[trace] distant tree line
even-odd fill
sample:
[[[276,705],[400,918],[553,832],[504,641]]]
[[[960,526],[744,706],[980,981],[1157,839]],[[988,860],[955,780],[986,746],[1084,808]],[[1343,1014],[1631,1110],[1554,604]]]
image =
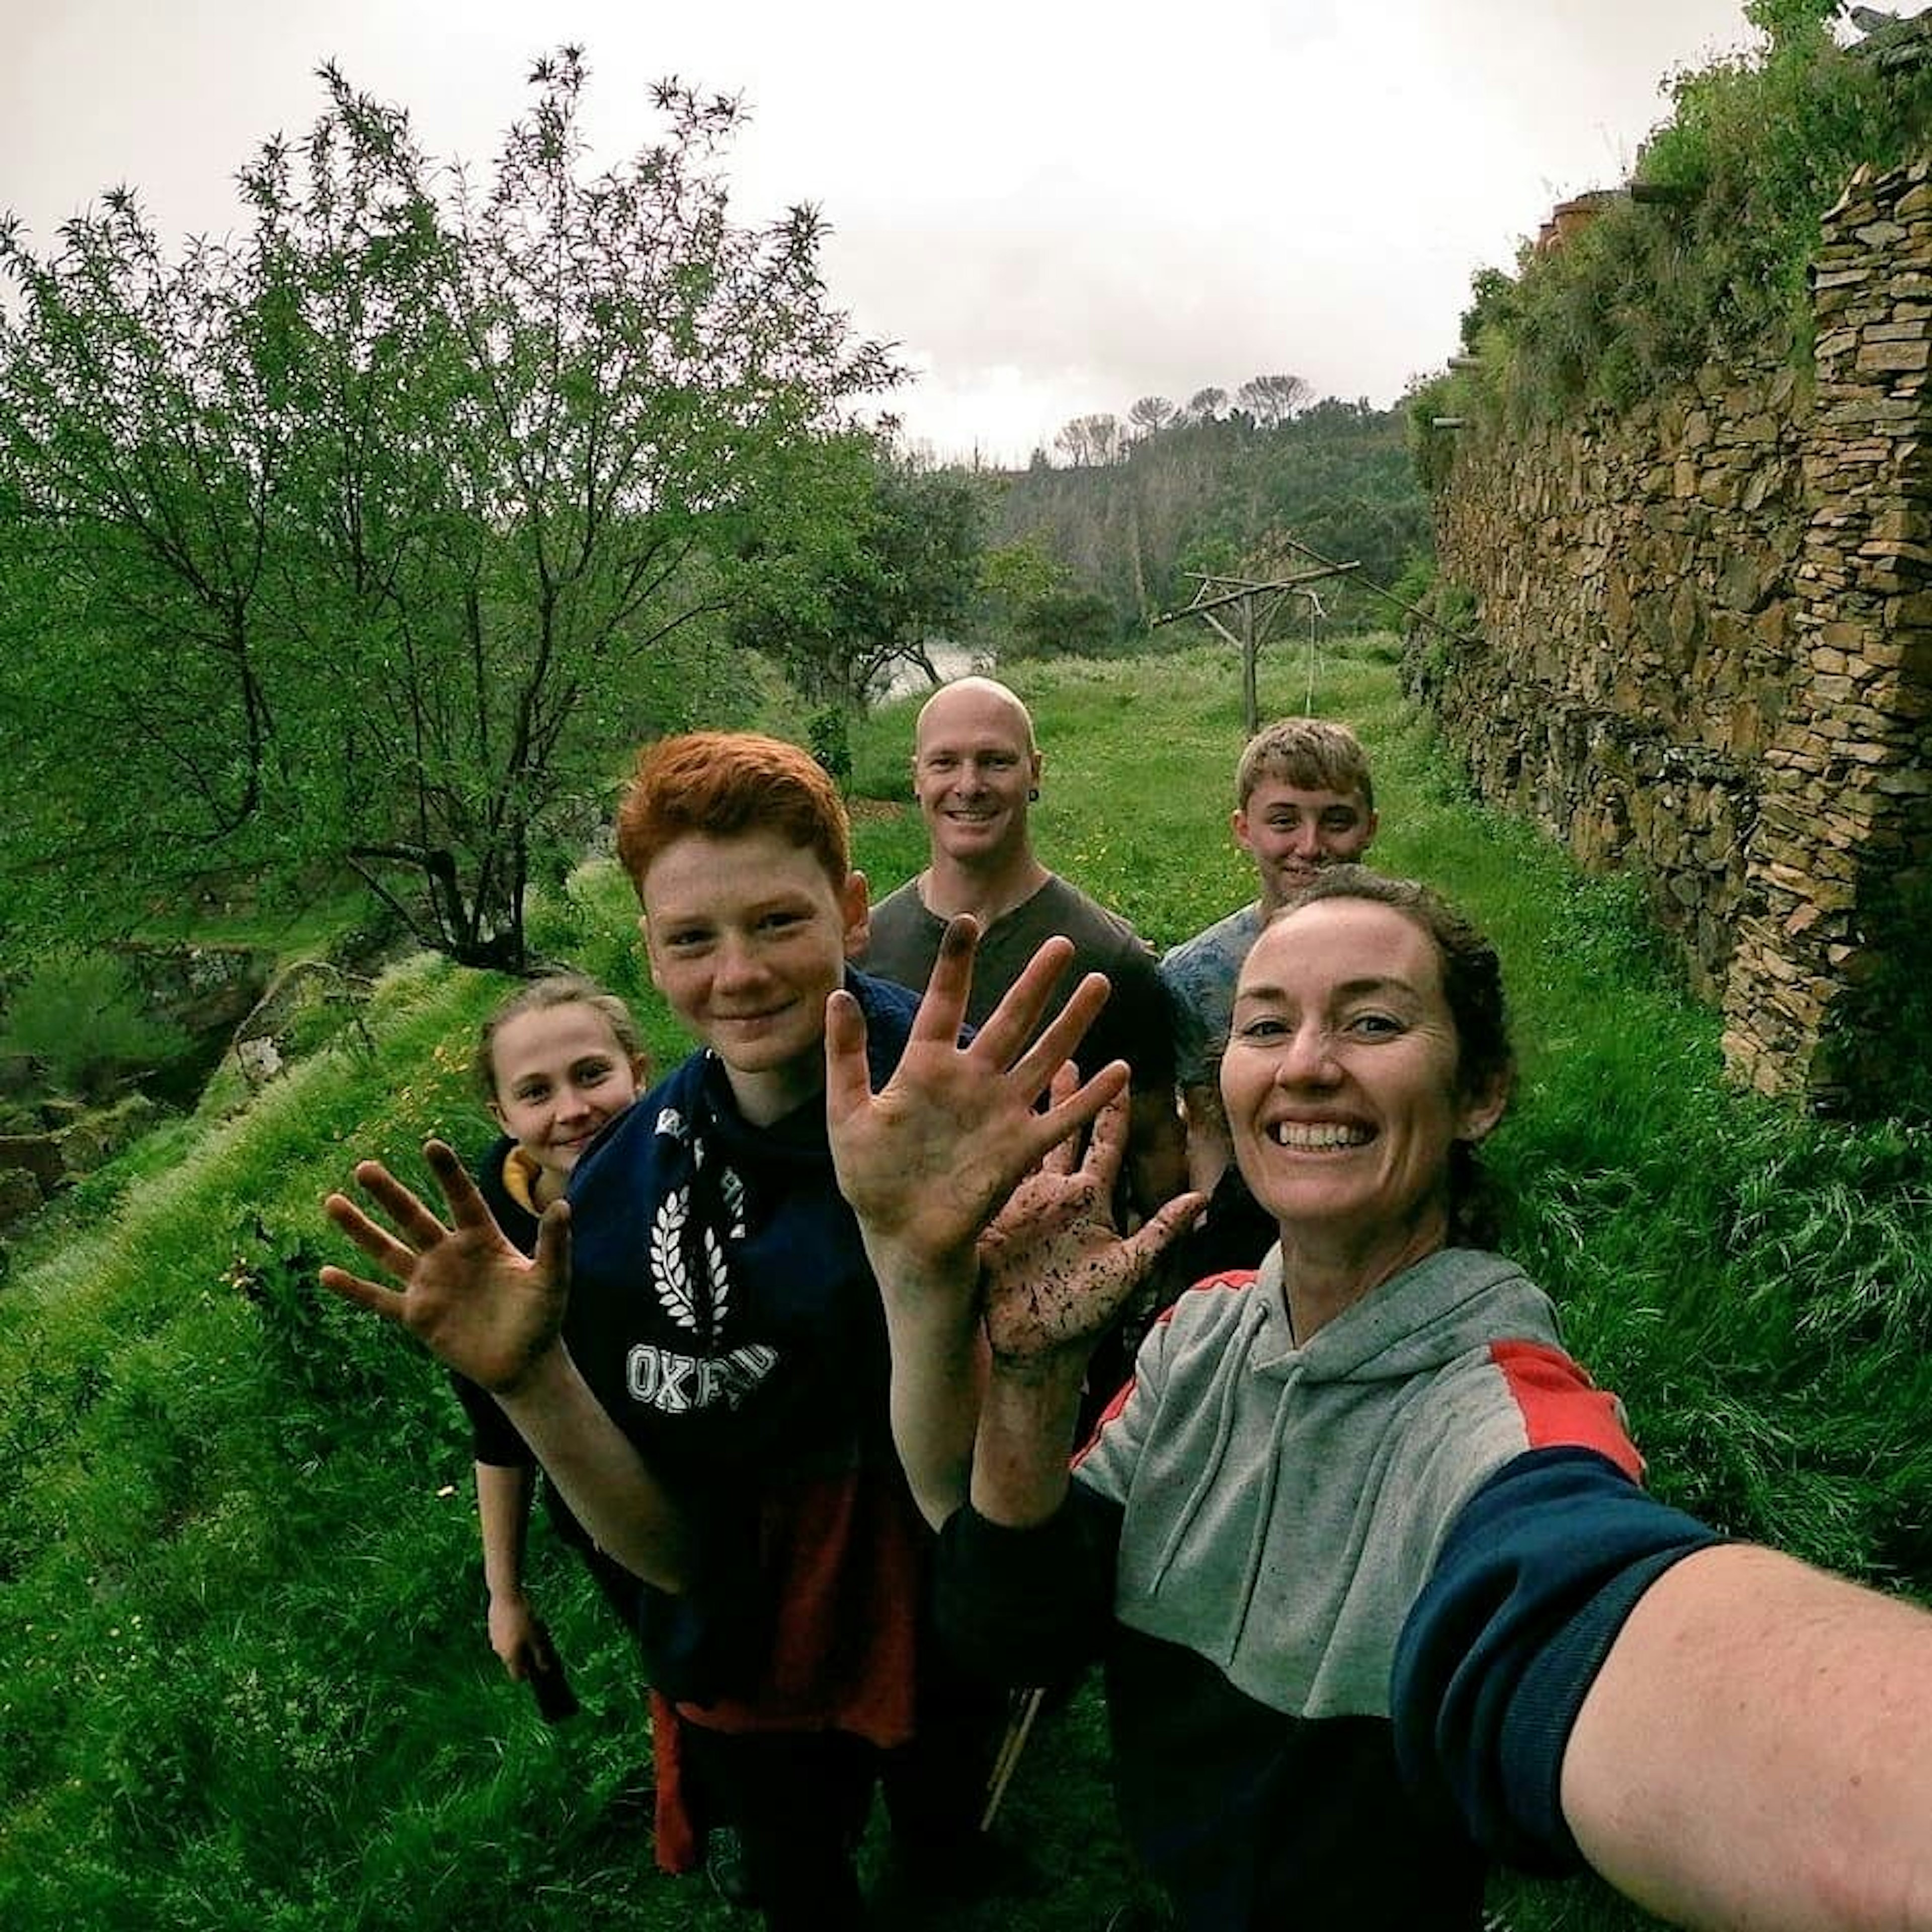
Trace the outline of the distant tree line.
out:
[[[1192,596],[1191,571],[1245,573],[1294,567],[1288,536],[1339,562],[1359,562],[1362,577],[1388,586],[1430,542],[1426,503],[1408,451],[1405,413],[1330,398],[1311,402],[1310,386],[1292,374],[1252,377],[1234,392],[1204,387],[1179,404],[1158,395],[1139,398],[1123,419],[1106,413],[1070,420],[1054,439],[1061,463],[1037,448],[1027,468],[1007,478],[994,509],[986,583],[1007,604],[1006,620],[1020,649],[1087,651],[1115,644]],[[1339,622],[1373,621],[1389,608],[1358,584],[1340,579],[1321,591],[1326,610]]]

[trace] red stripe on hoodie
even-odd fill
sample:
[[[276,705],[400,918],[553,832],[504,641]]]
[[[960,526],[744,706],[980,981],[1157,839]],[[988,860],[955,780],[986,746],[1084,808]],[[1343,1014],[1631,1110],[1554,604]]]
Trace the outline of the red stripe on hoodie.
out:
[[[1108,1425],[1121,1413],[1135,1385],[1135,1377],[1131,1372],[1096,1419],[1084,1440],[1077,1445],[1070,1460],[1069,1468],[1077,1468]],[[1192,1293],[1208,1289],[1239,1289],[1252,1286],[1258,1271],[1253,1270],[1227,1270],[1204,1278],[1184,1292]],[[1160,1312],[1153,1325],[1157,1328],[1172,1322],[1178,1298]]]
[[[1634,1481],[1642,1482],[1645,1464],[1624,1429],[1621,1404],[1613,1395],[1598,1389],[1586,1372],[1562,1351],[1543,1344],[1520,1340],[1492,1343],[1490,1351],[1523,1417],[1531,1448],[1580,1447],[1595,1450],[1606,1457]]]

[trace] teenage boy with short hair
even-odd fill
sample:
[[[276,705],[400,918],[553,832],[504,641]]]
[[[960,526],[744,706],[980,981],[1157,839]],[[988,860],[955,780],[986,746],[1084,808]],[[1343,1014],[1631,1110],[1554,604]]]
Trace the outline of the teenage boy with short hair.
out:
[[[929,1472],[901,1469],[890,1439],[886,1316],[852,1214],[838,1192],[826,1137],[824,1040],[827,997],[842,986],[866,1013],[874,1082],[884,1082],[913,1037],[914,997],[847,968],[868,928],[866,880],[850,869],[844,809],[826,774],[798,748],[754,734],[700,733],[648,747],[617,816],[617,852],[639,893],[652,980],[703,1048],[608,1128],[578,1163],[566,1202],[547,1211],[530,1260],[507,1243],[448,1149],[426,1150],[455,1223],[448,1228],[376,1162],[356,1174],[398,1231],[393,1235],[339,1195],[328,1214],[404,1291],[328,1268],[324,1286],[409,1327],[448,1364],[490,1390],[599,1545],[644,1580],[643,1636],[656,1688],[677,1705],[685,1771],[709,1806],[739,1831],[748,1876],[769,1926],[843,1928],[865,1922],[851,1854],[879,1775],[904,1837],[944,1855],[973,1829],[972,1762],[962,1751],[950,1784],[931,1720],[940,1690],[922,1639],[929,1539],[912,1495]],[[1096,1086],[1035,1113],[1031,1106],[1106,996],[1102,982],[1084,982],[1030,1054],[1016,1044],[1036,1025],[1065,950],[1023,979],[968,1051],[1012,1068],[1012,1135],[1042,1150],[1101,1104]],[[969,1429],[978,1360],[956,1357],[926,1365]],[[918,1734],[931,1744],[916,1770],[900,1755]]]
[[[1218,1090],[1219,1058],[1228,1036],[1236,982],[1247,954],[1268,920],[1328,866],[1361,861],[1378,826],[1366,753],[1346,724],[1300,716],[1274,722],[1249,740],[1238,764],[1232,836],[1255,862],[1258,898],[1168,952],[1159,968],[1175,1009],[1178,1072],[1186,1123],[1188,1185],[1210,1197],[1207,1214],[1176,1248],[1167,1265],[1180,1285],[1225,1268],[1255,1266],[1275,1238],[1273,1220],[1255,1205],[1231,1159],[1231,1143]]]
[[[1160,968],[1181,1016],[1178,1069],[1190,1135],[1190,1180],[1195,1188],[1210,1191],[1228,1162],[1228,1146],[1216,1088],[1216,1060],[1226,1039],[1240,968],[1266,921],[1328,865],[1359,862],[1373,838],[1378,824],[1366,753],[1348,726],[1321,718],[1292,718],[1271,723],[1248,742],[1238,762],[1231,826],[1235,842],[1253,860],[1258,881],[1258,898],[1167,952]]]

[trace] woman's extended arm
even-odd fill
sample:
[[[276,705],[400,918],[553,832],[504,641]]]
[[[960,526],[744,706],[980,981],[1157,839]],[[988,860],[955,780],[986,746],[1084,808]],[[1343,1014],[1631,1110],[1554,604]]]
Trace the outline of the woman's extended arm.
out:
[[[1932,1616],[1762,1547],[1729,1544],[1688,1555],[1649,1586],[1626,1619],[1581,1706],[1562,1762],[1562,1806],[1580,1848],[1598,1870],[1648,1909],[1685,1926],[1754,1928],[1754,1932],[1836,1932],[1836,1928],[1932,1928]]]
[[[1560,1868],[1578,1851],[1610,1882],[1675,1924],[1780,1932],[1932,1929],[1932,1616],[1760,1546],[1726,1543],[1708,1526],[1650,1497],[1596,1448],[1551,1445],[1521,1455],[1492,1476],[1456,1516],[1397,1645],[1390,1688],[1397,1750],[1409,1778],[1453,1804],[1490,1853],[1536,1869]]]

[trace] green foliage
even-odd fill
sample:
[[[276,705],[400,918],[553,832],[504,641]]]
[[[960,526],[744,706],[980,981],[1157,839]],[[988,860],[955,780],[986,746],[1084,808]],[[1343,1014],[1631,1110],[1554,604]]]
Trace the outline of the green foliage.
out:
[[[1478,617],[1475,598],[1465,586],[1439,575],[1433,557],[1420,556],[1409,561],[1391,592],[1406,607],[1402,641],[1397,656],[1402,688],[1426,709],[1441,686],[1460,640],[1474,632]]]
[[[1057,656],[1084,658],[1106,656],[1120,640],[1118,614],[1108,599],[1096,592],[1067,590],[1048,592],[1030,600],[1020,614],[1010,648],[1010,656],[1020,658]]]
[[[1027,614],[1044,599],[1066,592],[1070,586],[1070,572],[1052,553],[1050,538],[1042,530],[1030,530],[1009,542],[984,550],[980,560],[978,610],[973,630],[990,645],[996,657],[1024,652],[1028,646],[1024,630]]]
[[[982,596],[1015,609],[1065,586],[1066,569],[1052,554],[1040,532],[1030,532],[1012,542],[986,550],[981,558],[980,586]]]
[[[963,628],[976,599],[985,504],[982,487],[962,472],[914,467],[866,437],[854,434],[818,446],[812,470],[788,489],[790,509],[778,520],[764,513],[748,520],[740,556],[746,587],[731,622],[732,637],[778,664],[808,700],[852,708],[874,694],[901,664],[923,662],[926,644]]]
[[[517,964],[530,878],[557,868],[615,746],[722,702],[730,678],[709,658],[748,518],[769,519],[854,399],[896,379],[892,365],[827,306],[817,268],[824,228],[808,208],[756,231],[734,224],[718,158],[741,118],[736,104],[665,82],[655,92],[663,138],[605,173],[589,170],[582,55],[568,47],[536,64],[531,109],[508,130],[488,185],[436,166],[416,145],[407,118],[322,70],[328,104],[303,143],[268,141],[240,172],[249,230],[167,256],[130,191],[116,190],[38,254],[16,224],[0,224],[0,266],[16,295],[0,311],[0,711],[34,728],[10,733],[0,770],[0,866],[20,928],[123,926],[218,867],[274,880],[351,865],[424,941],[472,964]]]
[[[1499,326],[1506,328],[1514,314],[1516,284],[1508,274],[1492,266],[1484,266],[1474,272],[1472,277],[1472,303],[1460,320],[1460,331],[1463,350],[1472,354],[1480,352],[1490,331]]]
[[[1796,50],[1814,53],[1828,43],[1830,22],[1845,10],[1844,0],[1744,0],[1743,11],[1746,21],[1766,36],[1774,56]]]
[[[815,712],[807,722],[808,745],[817,761],[843,786],[849,781],[852,770],[848,715],[842,707],[833,706]]]
[[[703,1884],[654,1874],[644,1830],[620,1804],[646,1755],[632,1646],[539,1530],[532,1578],[586,1708],[567,1726],[544,1728],[484,1646],[464,1438],[440,1378],[401,1336],[314,1289],[316,1262],[345,1257],[316,1204],[365,1153],[419,1173],[416,1148],[430,1130],[474,1147],[489,1132],[466,1081],[473,1031],[505,982],[416,958],[382,977],[368,1015],[377,1054],[326,1053],[266,1089],[234,1120],[180,1125],[8,1281],[0,1316],[0,1923],[28,1932],[140,1925],[446,1932],[472,1924],[716,1932],[736,1922]],[[1887,1583],[1932,1586],[1932,1136],[1913,1123],[1831,1127],[1727,1089],[1719,1075],[1718,1019],[1684,998],[1633,879],[1584,879],[1546,842],[1472,803],[1373,639],[1262,654],[1264,710],[1315,709],[1354,724],[1372,754],[1382,820],[1377,862],[1444,886],[1497,940],[1510,989],[1523,1068],[1517,1103],[1489,1150],[1514,1252],[1557,1298],[1571,1346],[1624,1401],[1659,1492],[1726,1525]],[[1042,854],[1166,946],[1246,898],[1253,874],[1226,830],[1242,723],[1238,670],[1225,651],[1204,646],[1135,662],[1036,662],[1014,673],[1048,754],[1036,823]],[[1036,1867],[1034,1889],[945,1916],[952,1932],[1072,1932],[1102,1923],[1132,1892],[1108,1793],[1102,1724],[1090,1684],[1028,1746],[1001,1828]],[[533,898],[532,933],[633,998],[661,1063],[681,1045],[639,964],[634,895],[613,862],[597,860]],[[916,698],[853,719],[857,858],[881,893],[919,869],[926,839],[904,778]],[[1594,1884],[1499,1884],[1512,1932],[1625,1932],[1645,1921]]]
[[[56,1092],[92,1099],[102,1096],[121,1080],[160,1064],[183,1050],[188,1042],[180,1028],[148,1012],[140,988],[125,962],[109,953],[64,950],[45,956],[9,997],[0,1031],[0,1052],[25,1054],[36,1061]]]
[[[1437,581],[1437,567],[1433,555],[1420,552],[1407,560],[1390,587],[1391,594],[1406,604],[1418,607],[1424,605],[1432,593]]]
[[[1365,580],[1386,584],[1407,555],[1428,540],[1425,502],[1405,444],[1403,414],[1330,398],[1289,411],[1278,406],[1290,377],[1257,379],[1256,410],[1211,409],[1199,398],[1178,415],[1149,410],[1144,432],[1119,444],[1108,461],[1059,469],[1040,463],[1008,478],[993,516],[996,548],[1030,546],[1048,560],[1064,580],[1031,584],[1001,611],[1023,650],[1038,647],[1040,626],[1027,623],[1026,608],[1044,598],[1074,591],[1106,598],[1119,635],[1145,628],[1158,614],[1185,604],[1194,592],[1190,570],[1244,570],[1254,557],[1288,554],[1280,539],[1288,536],[1338,562],[1357,562]],[[1386,618],[1372,592],[1344,578],[1323,586],[1323,600],[1340,628]]]
[[[1744,10],[1766,38],[1758,50],[1677,74],[1670,82],[1673,112],[1646,142],[1632,178],[1646,200],[1607,195],[1588,228],[1550,253],[1523,250],[1514,279],[1491,268],[1478,272],[1462,325],[1463,346],[1483,362],[1480,382],[1463,386],[1455,412],[1482,408],[1516,423],[1552,418],[1588,402],[1622,408],[1687,379],[1703,363],[1760,344],[1799,361],[1809,344],[1808,265],[1818,244],[1820,221],[1858,165],[1892,166],[1915,151],[1932,118],[1932,72],[1907,65],[1891,69],[1834,44],[1826,24],[1838,9],[1825,0],[1765,0]]]
[[[1438,492],[1448,480],[1455,457],[1455,431],[1435,427],[1438,417],[1463,416],[1467,412],[1468,383],[1456,375],[1444,375],[1415,386],[1404,399],[1407,444],[1418,481],[1426,492]]]

